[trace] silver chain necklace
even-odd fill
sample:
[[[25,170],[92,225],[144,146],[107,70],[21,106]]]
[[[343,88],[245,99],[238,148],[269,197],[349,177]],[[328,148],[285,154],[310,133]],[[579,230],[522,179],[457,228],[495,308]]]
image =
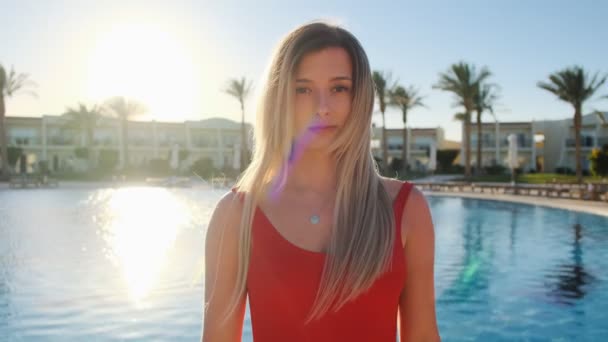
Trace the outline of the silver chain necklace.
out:
[[[320,213],[322,209],[324,209],[327,203],[332,197],[333,196],[328,196],[328,198],[323,201],[322,205],[317,211],[317,213],[313,213],[309,218],[310,223],[314,225],[319,224],[320,222]]]

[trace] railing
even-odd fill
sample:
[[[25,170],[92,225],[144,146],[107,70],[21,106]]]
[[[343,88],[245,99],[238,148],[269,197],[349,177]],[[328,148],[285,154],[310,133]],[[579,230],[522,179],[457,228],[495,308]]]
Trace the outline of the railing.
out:
[[[75,139],[71,138],[72,137],[58,136],[52,136],[47,139],[47,141],[48,145],[59,146],[66,146],[75,145]]]
[[[428,150],[430,149],[430,145],[426,144],[413,144],[411,145],[410,146],[410,150]],[[402,150],[403,148],[403,144],[398,143],[390,144],[390,142],[387,146],[388,150],[391,151],[398,150]]]
[[[114,139],[108,138],[104,139],[94,139],[93,144],[93,146],[116,146],[118,145],[118,141]]]
[[[10,145],[25,146],[40,145],[41,141],[41,139],[37,138],[25,137],[27,138],[21,137],[12,137],[8,139]]]
[[[532,148],[533,140],[529,138],[523,138],[525,139],[518,138],[517,143],[519,148]],[[496,141],[491,139],[482,140],[482,148],[496,148]],[[509,146],[507,138],[500,140],[499,145],[500,148],[506,148]],[[471,139],[471,148],[477,148],[477,142],[475,139]]]
[[[387,149],[390,150],[402,150],[403,146],[403,144],[389,144],[391,143],[387,144]]]
[[[154,145],[153,141],[148,139],[135,138],[133,139],[129,139],[129,145],[131,146],[144,147],[146,146],[153,147]]]
[[[594,147],[594,137],[586,136],[587,137],[580,137],[581,147]],[[570,138],[566,139],[566,147],[575,147],[575,139],[573,138]]]
[[[608,137],[601,137],[596,140],[598,140],[597,145],[600,149],[601,148],[605,145],[608,145]]]
[[[216,142],[202,141],[192,141],[192,143],[193,147],[200,148],[215,148],[217,147],[217,143]],[[231,145],[227,147],[232,147],[232,145]]]
[[[162,140],[158,142],[158,145],[161,147],[171,147],[176,143],[182,147],[184,147],[186,146],[185,141],[172,141]],[[152,146],[152,144],[149,145]]]

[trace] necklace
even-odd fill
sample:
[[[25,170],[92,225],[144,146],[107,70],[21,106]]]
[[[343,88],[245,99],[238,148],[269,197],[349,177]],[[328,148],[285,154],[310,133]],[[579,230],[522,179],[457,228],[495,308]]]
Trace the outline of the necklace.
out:
[[[332,197],[333,196],[329,196],[322,202],[322,206],[308,218],[311,224],[315,225],[320,223],[320,213],[322,209],[324,209],[327,203]]]

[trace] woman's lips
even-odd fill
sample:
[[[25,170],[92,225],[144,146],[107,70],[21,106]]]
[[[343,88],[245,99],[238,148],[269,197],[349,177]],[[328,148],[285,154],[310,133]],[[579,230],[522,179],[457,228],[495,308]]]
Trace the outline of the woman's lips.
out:
[[[315,132],[321,132],[334,130],[337,127],[335,126],[313,126],[308,129]]]

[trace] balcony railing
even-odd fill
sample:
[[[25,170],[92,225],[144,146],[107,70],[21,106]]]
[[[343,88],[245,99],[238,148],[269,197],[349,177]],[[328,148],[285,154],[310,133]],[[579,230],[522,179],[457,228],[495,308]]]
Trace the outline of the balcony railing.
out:
[[[605,145],[608,145],[608,137],[601,137],[597,139],[598,141],[597,145],[600,149],[601,148]]]
[[[161,140],[157,142],[160,147],[171,147],[176,143],[182,147],[185,147],[185,141],[180,140],[174,141],[165,140]],[[150,143],[150,146],[152,146],[152,143]]]
[[[516,140],[519,148],[531,148],[532,146],[533,140],[529,138],[520,139],[522,138]],[[486,140],[482,140],[482,148],[495,148],[496,146],[496,140],[487,139]],[[499,143],[499,147],[502,148],[507,148],[509,144],[507,139],[502,139]],[[471,141],[471,147],[473,148],[477,148],[477,141],[473,139]]]
[[[144,147],[146,146],[153,147],[154,145],[153,141],[149,139],[135,138],[131,139],[129,139],[129,145],[131,146]]]
[[[98,146],[102,147],[107,146],[116,146],[118,145],[118,141],[114,139],[110,138],[105,138],[107,139],[94,139],[93,144],[93,146]]]
[[[59,146],[66,146],[75,145],[75,139],[71,138],[72,137],[60,136],[51,136],[47,138],[47,143],[48,145]]]
[[[198,148],[216,148],[217,146],[217,142],[213,141],[199,140],[193,140],[192,143],[193,147]]]
[[[39,138],[31,137],[9,137],[8,142],[9,140],[9,145],[24,146],[40,145],[41,141]]]
[[[586,136],[587,137],[582,137],[580,138],[581,146],[585,148],[590,147],[594,147],[594,137]],[[575,139],[573,138],[570,138],[566,139],[566,147],[570,147],[574,148],[575,146]]]
[[[427,144],[413,144],[411,145],[410,146],[410,150],[429,150],[431,145]],[[389,143],[387,146],[388,150],[391,151],[398,150],[402,150],[403,146],[403,144],[397,143],[392,143],[394,144]]]

